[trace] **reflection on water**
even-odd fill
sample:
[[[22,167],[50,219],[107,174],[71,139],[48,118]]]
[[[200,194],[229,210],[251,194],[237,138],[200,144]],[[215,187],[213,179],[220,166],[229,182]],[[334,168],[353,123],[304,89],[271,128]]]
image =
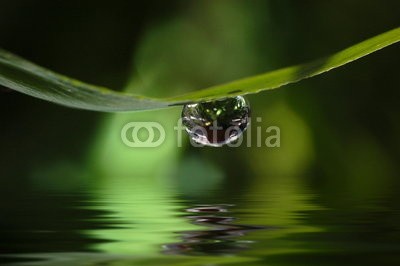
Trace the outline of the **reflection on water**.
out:
[[[300,231],[305,232],[310,231],[310,227],[301,225],[293,221],[296,210],[307,209],[304,196],[286,199],[286,203],[293,206],[288,209],[283,209],[274,215],[274,206],[279,202],[283,203],[276,194],[253,194],[251,198],[227,195],[217,191],[208,197],[205,204],[199,199],[186,199],[175,189],[150,180],[149,182],[136,183],[132,186],[119,182],[108,183],[107,190],[94,190],[78,193],[63,194],[42,192],[38,193],[27,192],[19,194],[8,195],[9,202],[3,202],[1,209],[2,215],[0,233],[1,263],[32,265],[96,265],[100,263],[113,263],[133,265],[174,265],[178,263],[199,265],[213,263],[229,264],[242,262],[248,264],[261,258],[267,242],[292,232]],[[268,252],[283,251],[278,244],[275,248],[269,244]],[[228,202],[229,204],[209,204],[209,202]],[[281,189],[274,192],[281,195]],[[282,224],[287,228],[281,229]]]
[[[342,204],[330,208],[318,206],[319,198],[292,180],[263,193],[247,193],[247,188],[236,195],[228,195],[217,192],[205,200],[185,198],[177,192],[159,189],[142,185],[137,188],[121,189],[113,193],[93,190],[82,193],[59,194],[55,193],[14,193],[1,201],[0,234],[0,265],[27,265],[199,265],[338,265],[354,261],[364,265],[399,265],[400,239],[399,207],[388,199],[378,199],[366,201],[359,201],[341,198]],[[211,202],[225,202],[229,204],[216,205]]]
[[[203,230],[188,231],[178,232],[182,240],[178,243],[167,244],[163,246],[165,254],[196,255],[202,255],[215,254],[222,255],[233,254],[239,251],[247,249],[252,241],[250,240],[238,240],[237,237],[243,236],[249,232],[265,228],[262,226],[256,226],[235,224],[231,223],[236,219],[233,217],[216,215],[214,214],[228,212],[227,206],[228,207],[233,205],[205,205],[186,209],[187,212],[192,213],[202,213],[202,215],[186,216],[187,219],[192,223],[197,225],[209,227],[209,229]]]

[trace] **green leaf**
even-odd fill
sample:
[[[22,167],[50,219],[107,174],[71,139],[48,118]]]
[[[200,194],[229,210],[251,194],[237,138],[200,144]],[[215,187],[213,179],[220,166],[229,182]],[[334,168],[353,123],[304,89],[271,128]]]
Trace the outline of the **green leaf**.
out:
[[[0,49],[0,84],[4,86],[35,97],[66,106],[83,109],[98,111],[108,111],[108,112],[141,110],[152,109],[167,107],[168,103],[166,102],[135,95],[113,91],[105,88],[84,83],[53,72],[32,63],[8,52]]]
[[[258,75],[178,96],[160,99],[114,91],[101,87],[90,85],[55,73],[32,63],[8,52],[0,49],[0,84],[4,86],[38,98],[71,107],[90,110],[114,112],[121,111],[131,111],[162,108],[169,106],[184,104],[190,102],[218,99],[238,95],[250,94],[273,89],[311,77],[318,75],[351,62],[390,45],[400,41],[400,28],[396,28],[355,45],[330,56],[300,65],[289,67]]]

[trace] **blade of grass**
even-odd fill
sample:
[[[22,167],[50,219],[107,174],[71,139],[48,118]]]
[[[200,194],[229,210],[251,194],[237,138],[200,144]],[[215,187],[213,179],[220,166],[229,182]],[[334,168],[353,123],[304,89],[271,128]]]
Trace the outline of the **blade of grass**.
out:
[[[400,41],[400,28],[397,28],[357,44],[330,56],[307,63],[289,67],[235,81],[182,95],[163,99],[153,98],[110,90],[105,88],[87,84],[61,75],[36,65],[26,60],[0,49],[0,85],[16,90],[29,95],[66,106],[97,111],[115,112],[122,111],[134,111],[163,108],[170,106],[194,102],[217,99],[246,94],[257,93],[261,91],[275,89],[294,82],[321,74],[351,62]]]
[[[4,86],[35,97],[69,107],[98,111],[114,112],[153,109],[167,107],[168,103],[154,99],[150,99],[143,96],[133,95],[110,90],[106,88],[92,85],[73,79],[61,75],[36,65],[22,58],[0,49],[0,84]]]
[[[186,102],[189,100],[198,101],[199,99],[204,100],[208,100],[222,98],[227,96],[242,95],[256,93],[267,90],[275,89],[288,84],[297,82],[304,79],[318,75],[356,60],[395,43],[400,41],[400,28],[397,28],[369,39],[327,57],[321,58],[311,62],[294,66],[284,68],[258,75],[215,86],[176,97],[169,98],[168,101],[179,101]]]

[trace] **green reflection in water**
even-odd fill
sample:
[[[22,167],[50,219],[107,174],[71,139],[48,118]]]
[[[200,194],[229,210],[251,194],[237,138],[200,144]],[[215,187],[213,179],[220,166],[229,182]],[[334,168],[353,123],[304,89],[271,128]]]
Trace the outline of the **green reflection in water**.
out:
[[[114,214],[106,218],[112,220],[124,228],[118,229],[102,229],[88,232],[95,237],[115,241],[99,245],[95,248],[104,252],[119,253],[154,254],[159,253],[160,244],[177,240],[173,232],[178,228],[190,230],[194,227],[184,219],[177,217],[177,209],[182,208],[180,204],[173,200],[174,193],[170,189],[171,173],[176,167],[181,149],[177,147],[173,131],[178,116],[176,110],[174,110],[133,114],[119,114],[108,117],[91,157],[93,168],[99,179],[93,201],[99,202],[98,208],[108,210]],[[128,122],[135,121],[153,121],[158,120],[165,130],[166,138],[161,146],[153,148],[132,148],[127,146],[122,142],[119,130]]]

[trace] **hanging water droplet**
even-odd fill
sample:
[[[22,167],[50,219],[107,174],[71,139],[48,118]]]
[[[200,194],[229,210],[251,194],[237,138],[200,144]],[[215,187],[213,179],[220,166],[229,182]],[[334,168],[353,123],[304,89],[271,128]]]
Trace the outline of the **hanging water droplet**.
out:
[[[250,109],[248,102],[241,96],[237,96],[231,98],[185,105],[182,112],[182,122],[191,138],[196,142],[205,145],[218,147],[232,142],[238,139],[246,129],[249,123]]]

